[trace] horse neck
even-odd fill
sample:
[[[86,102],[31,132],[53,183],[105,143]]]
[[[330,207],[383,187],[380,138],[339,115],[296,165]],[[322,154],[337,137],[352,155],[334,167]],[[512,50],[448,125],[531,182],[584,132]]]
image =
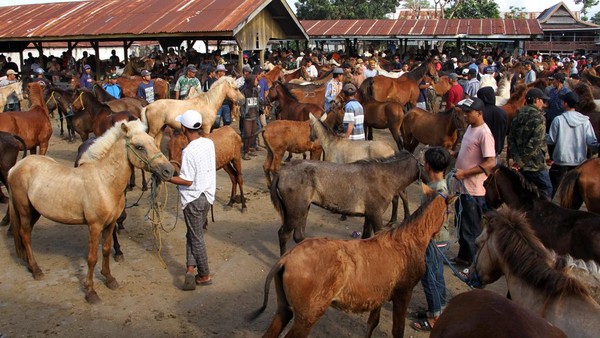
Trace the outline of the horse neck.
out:
[[[286,91],[283,87],[283,84],[279,84],[274,88],[276,88],[277,94],[277,98],[282,106],[287,106],[285,105],[291,104],[298,103],[297,99],[290,95]]]
[[[519,189],[509,180],[506,180],[509,182],[499,183],[497,180],[495,184],[497,192],[500,196],[502,201],[510,207],[522,210],[530,209],[533,205],[533,200],[538,197],[531,196],[533,195],[528,192],[523,188]]]
[[[103,157],[96,162],[90,163],[97,172],[99,176],[111,188],[109,189],[115,193],[115,196],[122,194],[128,183],[132,170],[128,157],[125,139],[121,138],[115,142]]]
[[[435,234],[440,231],[441,227],[447,219],[448,212],[448,207],[444,198],[440,197],[436,197],[419,216],[410,219],[394,229],[391,233],[393,238],[401,243],[405,243],[408,242],[416,244],[418,250],[424,253],[426,248],[433,236]]]
[[[338,139],[335,135],[331,135],[324,125],[319,121],[315,121],[315,123],[311,123],[311,127],[317,139],[319,139],[320,143],[326,154],[333,155],[330,151],[326,150],[334,146]]]
[[[426,63],[422,63],[418,68],[413,71],[406,73],[406,77],[418,83],[418,82],[422,81],[422,80],[426,74],[427,69],[428,69],[427,65],[429,65]]]
[[[49,120],[49,115],[48,117],[49,111],[47,105],[44,99],[43,91],[42,91],[41,87],[37,86],[34,86],[33,89],[34,90],[30,89],[30,93],[29,97],[31,102],[31,106],[38,106],[42,108],[46,113],[46,116]]]
[[[226,90],[222,90],[222,87],[229,84],[224,80],[216,85],[218,86],[213,85],[204,96],[208,106],[216,111],[222,104],[226,97]],[[196,100],[201,100],[203,96],[199,96]]]

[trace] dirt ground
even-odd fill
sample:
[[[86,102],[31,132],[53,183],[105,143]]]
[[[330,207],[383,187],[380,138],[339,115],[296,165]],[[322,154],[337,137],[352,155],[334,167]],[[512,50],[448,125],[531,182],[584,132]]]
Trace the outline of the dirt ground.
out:
[[[258,157],[243,162],[245,196],[248,200],[248,212],[241,214],[239,203],[232,208],[226,208],[231,186],[225,171],[217,172],[217,198],[214,208],[215,223],[210,223],[206,238],[213,285],[199,287],[194,291],[181,291],[185,269],[185,225],[177,203],[178,195],[173,185],[168,185],[168,199],[164,214],[164,229],[160,231],[162,265],[155,249],[157,242],[153,235],[151,223],[145,216],[149,209],[149,193],[144,193],[137,206],[130,208],[120,238],[125,261],[117,264],[111,257],[111,269],[121,286],[115,292],[107,288],[97,265],[95,273],[95,288],[102,300],[102,304],[90,305],[84,299],[83,281],[87,271],[87,230],[85,226],[62,225],[40,218],[33,233],[33,250],[46,279],[35,281],[23,262],[15,256],[13,239],[5,234],[6,228],[0,229],[0,338],[53,336],[60,337],[113,337],[126,336],[149,337],[260,337],[268,327],[276,306],[276,295],[272,286],[268,307],[264,314],[253,322],[246,322],[244,317],[262,305],[264,283],[267,272],[279,256],[277,232],[281,222],[269,199],[262,167],[266,151],[260,151]],[[362,218],[356,218],[340,221],[339,216],[314,206],[310,211],[307,226],[307,235],[351,240],[352,231],[362,231]],[[312,332],[311,337],[360,337],[366,332],[367,314],[350,314],[330,308]],[[54,119],[55,132],[47,154],[68,166],[72,166],[80,140],[70,144],[59,135]],[[382,312],[381,322],[374,333],[375,337],[391,337],[391,304],[387,303]],[[446,269],[446,281],[449,296],[454,296],[469,289]],[[413,311],[427,306],[419,283],[414,290],[409,310]],[[409,189],[411,213],[417,208],[420,194],[417,184],[413,184]],[[411,320],[406,320],[405,337],[428,337],[409,327]],[[129,205],[142,194],[138,187],[128,194]],[[375,138],[392,141],[389,131],[378,131]],[[505,288],[503,280],[488,288],[504,294]],[[453,257],[459,247],[454,239],[447,257]],[[7,204],[1,204],[0,211],[4,215]]]

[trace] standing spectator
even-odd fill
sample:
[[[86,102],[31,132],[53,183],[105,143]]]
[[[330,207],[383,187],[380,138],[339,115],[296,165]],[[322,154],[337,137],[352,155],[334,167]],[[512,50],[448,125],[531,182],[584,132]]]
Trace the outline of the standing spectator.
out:
[[[18,73],[19,69],[17,64],[14,62],[13,62],[11,57],[7,57],[7,61],[2,67],[2,71],[1,69],[0,74],[6,74],[6,72],[10,69],[14,70],[13,71]]]
[[[365,79],[365,78],[362,65],[358,64],[355,67],[354,75],[352,76],[352,80],[351,82],[358,88],[360,88],[361,85]]]
[[[176,73],[180,69],[181,61],[179,56],[172,47],[168,49],[168,54],[166,59],[167,69],[167,75],[170,77],[175,77]]]
[[[479,89],[477,97],[481,99],[484,103],[483,115],[484,121],[491,131],[494,139],[497,159],[504,147],[506,135],[508,130],[508,117],[505,111],[496,105],[496,96],[492,87],[486,87]]]
[[[547,147],[545,137],[545,119],[542,111],[549,97],[544,94],[543,91],[537,88],[531,88],[526,95],[526,105],[518,111],[517,115],[511,123],[511,130],[508,136],[508,149],[513,159],[512,167],[516,170],[520,170],[524,177],[537,186],[541,196],[546,198],[550,198],[552,194],[552,184],[549,177],[548,168],[546,164],[547,154]]]
[[[182,124],[182,134],[187,137],[189,144],[183,149],[180,174],[171,178],[169,182],[178,185],[187,231],[186,236],[186,272],[183,290],[194,290],[197,285],[207,285],[212,284],[208,263],[207,252],[204,238],[203,227],[207,222],[207,216],[211,205],[214,201],[216,189],[216,174],[215,149],[212,140],[202,136],[202,117],[198,111],[189,110],[175,119]],[[196,267],[199,273],[194,275]]]
[[[402,70],[402,64],[400,61],[400,56],[398,55],[394,55],[392,63],[392,71],[394,72],[398,72]]]
[[[137,91],[137,96],[145,100],[149,104],[155,102],[154,82],[151,78],[151,73],[147,70],[142,70],[141,74],[142,78],[142,82],[139,85]]]
[[[115,66],[116,68],[120,62],[120,58],[116,55],[116,51],[114,49],[112,50],[111,51],[111,57],[110,55],[111,66]]]
[[[0,110],[5,111],[21,111],[20,106],[20,102],[16,94],[12,92],[7,98],[6,103],[4,107],[0,107]],[[6,71],[6,76],[0,82],[0,87],[2,87],[14,83],[18,81],[16,75],[18,74],[14,70],[10,69]]]
[[[61,67],[56,58],[53,58],[50,63],[50,65],[48,71],[52,77],[52,81],[55,82],[60,82],[61,78]]]
[[[562,178],[568,171],[573,169],[586,160],[587,150],[587,146],[598,150],[598,142],[590,121],[588,117],[576,111],[576,108],[579,103],[579,98],[574,92],[568,92],[561,95],[563,102],[564,112],[553,120],[550,127],[549,132],[546,136],[546,141],[548,145],[555,145],[553,153],[553,163],[549,171],[550,179],[552,183],[552,196],[553,198]]]
[[[215,81],[217,80],[216,75],[215,69],[211,66],[209,66],[206,71],[207,77],[205,82],[203,86],[203,92],[207,92]]]
[[[536,81],[536,74],[533,63],[534,62],[528,61],[524,63],[526,64],[525,65],[527,72],[524,79],[524,84],[528,84],[532,83]]]
[[[308,75],[311,78],[307,79],[309,81],[318,77],[318,71],[314,65],[312,59],[308,58],[310,59],[306,59],[305,68],[306,66],[306,71]]]
[[[231,112],[230,105],[233,103],[228,99],[224,100],[222,105],[217,112],[217,116],[213,128],[220,128],[221,118],[223,119],[223,125],[230,125],[232,121],[231,120]],[[217,80],[225,75],[227,70],[223,64],[219,64],[216,68],[216,76]]]
[[[399,73],[400,73],[400,76],[404,75],[405,73],[409,72],[409,65],[408,63],[404,63],[402,66],[402,67]]]
[[[91,91],[92,90],[93,82],[93,77],[90,65],[85,64],[83,67],[84,71],[80,78],[80,84],[82,88],[85,88]]]
[[[112,73],[108,76],[108,83],[103,86],[104,89],[112,96],[116,99],[121,99],[122,95],[122,90],[120,86],[119,86],[117,82],[118,78],[118,74]]]
[[[240,106],[240,115],[243,126],[243,154],[242,159],[246,160],[250,160],[250,156],[257,156],[254,150],[251,149],[255,142],[257,125],[260,113],[259,95],[258,80],[255,76],[251,75],[246,78],[242,92],[245,97],[244,105]]]
[[[199,93],[201,89],[199,80],[196,78],[197,68],[192,64],[187,66],[185,75],[180,76],[175,85],[174,92],[175,90],[175,99],[182,100],[186,98],[189,93],[190,87],[195,87]]]
[[[17,82],[17,76],[16,78],[17,72],[11,69],[8,69],[6,73],[6,77],[1,80],[0,81],[0,87],[1,87]]]
[[[451,73],[448,75],[448,79],[451,85],[451,87],[447,94],[446,105],[446,109],[454,108],[456,104],[460,101],[464,99],[464,91],[462,87],[458,82],[458,75],[455,73]]]
[[[430,86],[430,82],[427,82],[428,77],[424,77],[420,83],[419,86],[419,94],[416,105],[419,108],[424,110],[428,110],[427,103],[427,91]]]
[[[487,174],[495,165],[495,147],[492,133],[484,121],[483,116],[484,103],[478,98],[464,99],[456,105],[465,112],[465,120],[469,125],[463,137],[455,165],[456,169],[454,178],[460,182],[457,190],[461,193],[460,199],[456,204],[457,219],[461,223],[456,225],[459,230],[459,253],[453,260],[457,265],[470,265],[474,260],[477,251],[475,240],[482,232],[481,223],[482,215],[486,211],[484,182]]]
[[[325,100],[324,109],[327,113],[331,110],[333,102],[337,96],[341,92],[343,85],[342,80],[344,76],[344,72],[342,68],[335,67],[333,71],[333,78],[327,82],[325,94]]]
[[[343,90],[344,94],[348,100],[344,106],[343,128],[344,126],[345,137],[353,141],[360,140],[365,140],[364,125],[364,113],[362,105],[357,101],[355,97],[357,89],[354,84],[349,83],[343,86]]]
[[[457,71],[457,75],[459,75],[458,83],[460,84],[463,89],[464,94],[465,93],[468,86],[468,71],[470,71],[466,68],[458,68]]]
[[[365,78],[373,77],[378,75],[378,71],[376,68],[376,61],[374,60],[369,60],[368,65],[364,72]]]
[[[469,69],[467,74],[468,78],[468,81],[465,93],[468,98],[473,98],[477,97],[477,93],[480,87],[480,83],[478,79],[477,78],[477,71],[473,69]]]
[[[561,97],[571,90],[564,86],[565,76],[563,73],[556,73],[552,75],[547,78],[552,81],[550,86],[546,89],[546,93],[549,99],[547,103],[547,108],[545,109],[546,115],[546,124],[548,130],[554,118],[559,115],[564,111],[563,102]]]

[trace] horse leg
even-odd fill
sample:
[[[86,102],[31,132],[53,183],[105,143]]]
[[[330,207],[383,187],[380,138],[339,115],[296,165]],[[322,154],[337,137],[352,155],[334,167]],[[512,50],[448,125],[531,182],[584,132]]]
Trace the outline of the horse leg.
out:
[[[18,214],[14,222],[15,228],[18,233],[14,238],[17,254],[21,259],[26,259],[28,266],[28,268],[32,273],[35,280],[40,280],[44,278],[44,275],[42,271],[39,267],[34,257],[31,245],[31,233],[34,225],[40,217],[40,214],[27,202],[26,210],[16,210]],[[13,229],[13,236],[15,233]],[[17,208],[21,209],[25,208]]]
[[[367,126],[367,140],[373,140],[373,128],[369,126],[368,128]]]
[[[392,315],[393,321],[392,333],[393,337],[404,337],[405,319],[407,311],[408,305],[410,301],[412,293],[412,288],[410,289],[405,288],[401,291],[397,291],[392,299],[393,305]]]
[[[268,190],[269,188],[270,190],[272,181],[271,178],[271,173],[273,170],[272,168],[274,164],[273,153],[268,145],[267,146],[267,155],[263,164],[263,169],[267,183]],[[267,144],[266,141],[265,144]]]
[[[286,162],[290,162],[292,158],[292,153],[290,152],[288,152],[288,156],[287,157],[284,161]],[[305,157],[304,158],[305,160]]]
[[[293,313],[286,299],[281,299],[278,296],[278,307],[275,315],[273,318],[269,328],[263,337],[267,338],[277,338],[293,317]],[[277,285],[277,279],[276,281],[276,287]]]
[[[380,317],[381,307],[378,307],[370,312],[370,313],[367,324],[368,324],[368,330],[366,336],[367,338],[371,337],[374,330],[378,325],[380,321]]]
[[[295,338],[308,337],[310,332],[312,328],[324,314],[328,307],[325,305],[318,307],[318,304],[309,304],[305,306],[308,310],[301,314],[296,314],[293,324],[289,331],[285,336],[285,338]]]
[[[224,167],[223,168],[229,176],[232,186],[230,197],[230,199],[227,205],[228,207],[232,207],[235,202],[236,193],[237,187],[237,182],[235,170],[231,165],[231,163],[229,163]]]
[[[112,238],[113,236],[113,247],[115,251],[114,258],[115,262],[121,262],[125,259],[123,253],[120,248],[120,244],[118,240],[118,234],[119,230],[124,229],[123,223],[127,216],[127,215],[124,208],[121,214],[117,220],[117,225],[113,231]]]
[[[392,211],[390,220],[386,226],[390,226],[396,223],[397,222],[398,208],[398,195],[397,195],[393,197],[392,202]],[[405,217],[406,219],[406,214]]]
[[[404,218],[404,220],[406,220],[410,214],[409,207],[409,202],[406,190],[403,190],[399,195],[402,200],[403,204]],[[397,214],[398,202],[397,197],[396,199],[396,205],[395,209]]]
[[[106,279],[106,284],[109,289],[113,290],[118,289],[119,285],[115,278],[111,275],[109,263],[110,264],[111,241],[116,231],[115,226],[117,221],[114,221],[108,226],[104,228],[102,232],[103,242],[102,251],[103,257],[101,273]]]
[[[247,209],[246,202],[243,191],[244,180],[243,178],[242,167],[241,152],[238,150],[234,156],[233,160],[228,164],[233,168],[237,185],[239,185],[240,193],[240,199],[242,206],[242,212],[245,212]],[[239,147],[236,149],[240,149]]]
[[[88,269],[84,285],[86,289],[86,294],[85,298],[89,303],[94,304],[100,302],[100,298],[99,297],[94,289],[93,277],[94,273],[94,269],[98,259],[97,254],[97,249],[99,242],[100,233],[102,229],[103,225],[98,223],[88,224],[89,229],[88,250]],[[104,246],[103,248],[103,255],[104,253]]]
[[[284,218],[284,223],[280,228],[278,231],[278,235],[280,248],[280,255],[283,256],[287,250],[286,246],[292,234],[293,228],[291,228],[286,224],[285,215]]]
[[[404,149],[403,141],[400,134],[400,126],[396,127],[397,126],[391,126],[389,129],[395,141],[397,146],[400,151]]]

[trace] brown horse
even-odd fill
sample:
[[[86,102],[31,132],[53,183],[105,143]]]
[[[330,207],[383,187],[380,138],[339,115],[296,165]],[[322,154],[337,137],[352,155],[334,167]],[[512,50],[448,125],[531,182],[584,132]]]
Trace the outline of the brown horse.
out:
[[[32,154],[36,154],[36,149],[39,145],[39,155],[45,155],[49,145],[49,141],[52,135],[52,126],[50,121],[48,108],[45,102],[42,89],[38,82],[29,82],[27,86],[31,103],[31,107],[28,111],[14,112],[5,112],[0,114],[0,131],[8,132],[19,136],[25,141],[27,148]]]
[[[312,141],[310,137],[310,126],[308,121],[297,121],[280,120],[269,123],[263,130],[262,134],[267,151],[267,155],[263,164],[263,168],[267,182],[267,187],[270,188],[272,182],[271,175],[277,175],[284,155],[286,151],[290,153],[299,153],[303,154],[309,150],[311,160],[318,160],[322,157],[323,150],[318,140]]]
[[[234,129],[229,126],[224,126],[213,131],[211,134],[202,134],[213,141],[215,147],[216,161],[216,170],[224,169],[229,176],[232,184],[230,199],[227,206],[232,207],[236,199],[238,184],[240,191],[240,198],[242,206],[242,212],[247,211],[246,203],[243,192],[243,183],[241,152],[242,142],[240,135],[236,133]],[[174,165],[176,173],[179,173],[181,167],[182,151],[188,144],[187,138],[181,133],[179,129],[175,129],[172,136],[167,145],[170,162]]]
[[[314,84],[312,83],[304,84],[286,83],[282,85],[301,103],[309,103],[314,104],[320,107],[324,107],[325,99],[326,84]]]
[[[87,140],[90,132],[97,136],[100,136],[108,129],[107,126],[111,126],[112,116],[115,112],[105,103],[101,103],[90,91],[83,89],[77,89],[76,98],[71,105],[75,114],[73,120],[73,125],[75,130],[81,137],[83,141]]]
[[[142,78],[139,76],[122,76],[118,78],[118,84],[122,87],[124,97],[137,98],[137,92],[139,84],[142,82]],[[154,83],[154,91],[156,100],[161,99],[166,99],[170,98],[170,89],[168,81],[159,78],[155,78],[157,79],[153,79]]]
[[[4,132],[0,132],[0,182],[8,189],[9,188],[7,180],[9,171],[17,162],[19,150],[23,149],[23,158],[25,158],[27,151],[25,142],[19,136]],[[8,198],[3,193],[0,188],[0,203],[8,203]],[[1,227],[7,225],[9,221],[8,210],[7,213],[0,223]]]
[[[509,125],[516,116],[519,109],[525,105],[525,97],[527,92],[529,88],[525,85],[518,85],[510,96],[506,104],[499,107],[506,112],[509,120]]]
[[[284,78],[284,82],[288,82],[294,79],[301,79],[307,81],[310,79],[306,70],[304,67],[300,67],[295,70],[288,72],[289,71],[284,71],[283,78]]]
[[[471,271],[473,276],[478,276],[482,283],[487,284],[494,282],[505,274],[509,292],[516,303],[540,315],[571,337],[596,337],[600,329],[600,306],[591,296],[590,290],[581,282],[553,266],[553,258],[551,254],[535,235],[524,214],[510,209],[505,209],[487,213],[482,221],[483,231],[476,241],[478,249]],[[551,218],[544,219],[547,226],[551,224]]]
[[[264,74],[264,76],[267,81],[269,88],[273,86],[273,82],[277,81],[281,82],[285,82],[284,73],[283,67],[280,65],[275,65],[271,70]]]
[[[83,156],[78,168],[71,168],[58,164],[55,160],[42,156],[30,156],[18,162],[9,173],[8,182],[11,188],[10,201],[10,218],[17,256],[27,261],[27,265],[36,280],[43,278],[43,274],[34,258],[31,246],[31,230],[41,215],[53,221],[68,224],[87,224],[89,231],[88,262],[88,270],[84,285],[86,289],[86,300],[93,304],[100,300],[94,289],[93,277],[100,235],[104,242],[102,247],[103,261],[101,273],[105,276],[107,286],[115,290],[118,286],[117,280],[111,275],[109,264],[111,237],[116,221],[125,205],[124,191],[133,166],[153,172],[162,180],[169,180],[173,174],[173,168],[149,135],[145,133],[145,128],[140,121],[119,123],[93,144]]]
[[[484,184],[486,191],[485,197],[487,205],[492,208],[498,208],[505,202],[509,207],[526,212],[528,220],[544,245],[562,255],[568,254],[578,259],[593,260],[600,264],[600,216],[589,212],[574,210],[563,208],[539,196],[537,188],[519,173],[503,165],[498,165],[490,173]]]
[[[279,102],[279,109],[282,113],[278,114],[278,119],[298,121],[305,121],[309,119],[309,114],[312,113],[316,116],[321,117],[324,113],[324,108],[315,104],[309,103],[301,103],[281,82],[275,81],[269,90],[267,97],[271,102],[275,101]]]
[[[600,113],[599,108],[596,103],[593,96],[592,91],[592,86],[589,85],[583,82],[581,82],[571,90],[579,96],[580,101],[577,107],[577,111],[589,117],[596,136],[600,136]]]
[[[585,161],[576,168],[568,172],[563,178],[558,188],[558,194],[560,197],[560,205],[565,208],[574,209],[579,209],[584,202],[588,211],[593,213],[600,214],[600,158],[596,157]]]
[[[465,132],[467,125],[464,116],[464,112],[458,108],[448,110],[437,114],[433,114],[419,108],[414,107],[404,117],[402,127],[402,136],[405,148],[411,153],[415,150],[419,143],[435,146],[441,146],[451,151],[456,144],[459,137],[459,132]]]
[[[95,83],[92,87],[91,92],[94,96],[99,102],[104,103],[108,105],[112,111],[116,112],[123,111],[128,111],[135,116],[139,118],[141,114],[141,110],[147,105],[146,101],[140,98],[136,97],[124,97],[120,99],[116,99],[105,90],[99,83]]]
[[[69,104],[74,100],[75,91],[70,89],[63,89],[56,87],[50,87],[45,90],[44,93],[47,105],[50,112],[58,109],[60,124],[60,135],[64,136],[64,122],[66,119],[67,133],[67,138],[69,142],[73,141],[75,131],[73,127],[73,113]]]
[[[288,337],[307,337],[311,329],[323,315],[330,305],[347,312],[361,312],[370,311],[366,336],[370,338],[379,321],[381,308],[388,300],[393,302],[393,319],[392,336],[397,337],[404,337],[405,317],[414,286],[418,283],[425,271],[424,255],[428,244],[434,234],[438,232],[447,216],[447,211],[455,197],[448,200],[439,194],[428,200],[407,220],[398,226],[381,232],[367,240],[349,240],[309,239],[301,243],[281,258],[271,269],[266,279],[264,291],[265,295],[262,307],[251,315],[251,319],[256,317],[266,309],[270,283],[274,278],[278,302],[277,311],[268,330],[263,337],[277,337],[294,316],[293,326],[287,334]]]
[[[462,293],[452,299],[433,327],[430,338],[454,338],[477,337],[512,338],[516,337],[527,338],[545,337],[550,338],[567,338],[566,334],[532,311],[523,307],[504,297],[490,291],[476,289],[468,292]]]

